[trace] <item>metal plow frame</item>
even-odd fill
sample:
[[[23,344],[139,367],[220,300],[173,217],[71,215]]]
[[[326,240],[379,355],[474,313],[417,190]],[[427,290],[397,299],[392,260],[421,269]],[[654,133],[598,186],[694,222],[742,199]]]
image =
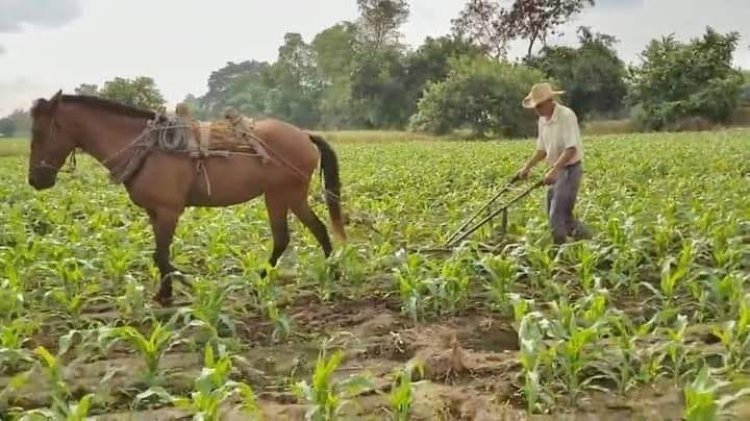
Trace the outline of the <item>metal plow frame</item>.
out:
[[[508,208],[512,205],[528,195],[535,189],[544,185],[544,180],[539,180],[493,211],[489,211],[490,207],[519,180],[517,176],[514,176],[492,198],[469,218],[462,223],[440,247],[408,248],[413,252],[436,253],[448,253],[454,250],[457,245],[479,229],[500,214],[502,219],[500,232],[503,236],[507,231]],[[484,211],[488,211],[488,215],[471,226],[470,226]]]

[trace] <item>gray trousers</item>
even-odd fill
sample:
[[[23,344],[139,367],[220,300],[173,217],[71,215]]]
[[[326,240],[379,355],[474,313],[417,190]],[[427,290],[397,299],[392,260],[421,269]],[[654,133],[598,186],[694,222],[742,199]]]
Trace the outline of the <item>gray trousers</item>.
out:
[[[573,210],[577,199],[579,187],[583,172],[581,162],[573,165],[566,167],[561,171],[557,180],[547,191],[545,207],[552,232],[552,236],[555,244],[560,244],[564,243],[569,235],[577,238],[590,236],[589,229],[580,221],[575,218],[573,214]]]

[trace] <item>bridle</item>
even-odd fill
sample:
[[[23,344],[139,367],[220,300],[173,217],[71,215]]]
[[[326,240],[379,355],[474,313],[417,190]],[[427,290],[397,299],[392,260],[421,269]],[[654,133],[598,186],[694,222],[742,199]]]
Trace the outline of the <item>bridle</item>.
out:
[[[77,164],[76,153],[77,147],[74,147],[67,160],[69,168],[65,169],[61,168],[67,163],[64,160],[60,167],[48,164],[43,158],[38,165],[33,166],[33,169],[45,168],[53,170],[56,173],[62,172],[63,173],[72,173],[75,171]],[[58,120],[57,120],[54,115],[50,117],[50,122],[48,138],[47,142],[53,142],[54,138],[55,128],[61,126]]]

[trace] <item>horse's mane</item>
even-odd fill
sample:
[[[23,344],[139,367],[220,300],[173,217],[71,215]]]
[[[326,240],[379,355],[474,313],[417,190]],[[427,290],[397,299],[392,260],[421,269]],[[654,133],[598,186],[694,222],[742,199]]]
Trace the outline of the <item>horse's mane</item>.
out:
[[[157,114],[153,111],[128,105],[118,102],[100,97],[85,95],[75,95],[65,94],[60,96],[61,102],[68,103],[73,103],[85,105],[110,111],[128,117],[153,119]],[[45,99],[38,99],[35,103],[31,110],[32,114],[36,115],[51,103]]]

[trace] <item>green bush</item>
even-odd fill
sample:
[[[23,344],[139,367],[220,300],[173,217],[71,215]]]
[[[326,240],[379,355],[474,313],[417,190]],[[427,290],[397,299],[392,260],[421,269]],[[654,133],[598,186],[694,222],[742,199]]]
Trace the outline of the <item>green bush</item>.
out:
[[[535,136],[537,119],[533,112],[522,108],[521,102],[533,84],[545,80],[544,74],[537,70],[523,65],[500,61],[485,57],[461,57],[451,61],[451,69],[446,79],[438,82],[428,84],[422,97],[418,104],[418,111],[410,120],[410,129],[440,135],[459,129],[469,129],[475,137],[490,135],[505,137]]]
[[[641,66],[630,70],[631,88],[628,94],[628,101],[634,108],[633,120],[639,128],[655,130],[671,129],[682,121],[699,117],[713,123],[726,123],[739,105],[740,92],[743,84],[743,77],[740,71],[732,67],[732,55],[738,40],[738,34],[733,32],[726,35],[719,34],[709,27],[702,38],[692,40],[686,44],[678,42],[671,36],[652,41],[643,53],[643,62]]]

